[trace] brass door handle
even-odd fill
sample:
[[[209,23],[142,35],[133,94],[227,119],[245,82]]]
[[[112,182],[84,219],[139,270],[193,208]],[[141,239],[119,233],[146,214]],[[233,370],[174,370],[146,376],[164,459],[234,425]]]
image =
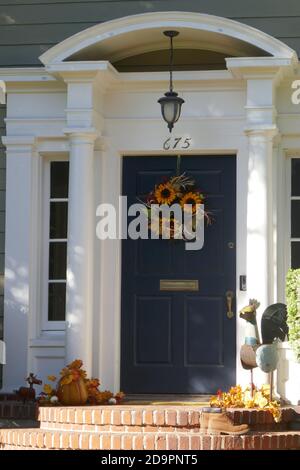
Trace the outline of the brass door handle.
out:
[[[234,315],[233,311],[232,310],[232,304],[234,296],[234,295],[233,291],[229,291],[231,290],[227,291],[225,295],[226,295],[227,307],[227,318],[231,319]]]

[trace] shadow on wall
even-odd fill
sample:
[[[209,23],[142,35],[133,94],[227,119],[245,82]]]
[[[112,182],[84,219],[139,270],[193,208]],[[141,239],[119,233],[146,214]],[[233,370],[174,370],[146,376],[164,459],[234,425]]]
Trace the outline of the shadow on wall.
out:
[[[29,277],[27,267],[17,265],[16,260],[10,259],[6,263],[11,267],[6,269],[5,278],[5,326],[4,337],[6,345],[6,364],[4,368],[4,381],[16,387],[20,384],[20,378],[23,377],[27,370],[27,355],[23,353],[28,350],[28,336],[29,294]]]
[[[6,131],[4,119],[6,115],[6,107],[4,104],[0,104],[0,339],[3,339],[4,333],[4,297],[3,293],[4,287],[4,264],[5,242],[5,199],[6,177],[6,164],[5,151],[1,141],[1,136],[5,134]],[[5,87],[4,83],[0,80],[0,103],[5,103]],[[0,365],[0,390],[2,387],[2,383],[3,369],[2,365]]]

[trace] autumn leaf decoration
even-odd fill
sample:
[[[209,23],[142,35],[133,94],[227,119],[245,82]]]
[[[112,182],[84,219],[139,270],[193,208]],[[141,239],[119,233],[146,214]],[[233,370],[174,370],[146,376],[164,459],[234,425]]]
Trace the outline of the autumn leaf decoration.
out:
[[[68,385],[73,382],[77,382],[81,379],[83,380],[88,392],[88,405],[119,404],[125,396],[123,392],[119,392],[115,394],[107,390],[101,391],[100,388],[100,382],[98,378],[88,378],[86,372],[83,368],[83,361],[79,359],[76,359],[61,370],[60,374],[60,378],[58,381],[56,376],[50,375],[47,377],[48,381],[54,384],[47,383],[44,385],[43,390],[39,399],[39,404],[49,406],[60,404],[58,396],[58,387]]]
[[[212,396],[210,399],[210,407],[229,408],[245,408],[250,409],[254,408],[262,410],[269,411],[273,416],[275,422],[279,422],[281,419],[281,410],[280,403],[275,400],[271,401],[270,398],[270,385],[264,385],[259,389],[255,387],[252,394],[249,386],[243,390],[239,384],[230,388],[229,392],[223,392],[222,390],[218,390],[216,395]]]

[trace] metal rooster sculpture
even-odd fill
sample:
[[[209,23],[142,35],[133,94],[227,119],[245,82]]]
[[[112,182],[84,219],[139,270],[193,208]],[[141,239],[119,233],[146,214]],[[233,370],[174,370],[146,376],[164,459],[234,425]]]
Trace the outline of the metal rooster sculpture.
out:
[[[245,341],[240,350],[240,357],[243,368],[251,371],[251,394],[254,390],[253,377],[253,369],[258,367],[263,371],[270,374],[270,398],[272,401],[273,387],[273,371],[276,369],[278,360],[277,345],[278,340],[283,341],[288,332],[288,328],[286,322],[287,312],[285,304],[278,303],[270,306],[266,309],[262,317],[261,327],[263,344],[260,342],[256,318],[256,311],[260,304],[256,299],[250,299],[249,304],[240,311],[240,317],[246,321],[245,337]]]

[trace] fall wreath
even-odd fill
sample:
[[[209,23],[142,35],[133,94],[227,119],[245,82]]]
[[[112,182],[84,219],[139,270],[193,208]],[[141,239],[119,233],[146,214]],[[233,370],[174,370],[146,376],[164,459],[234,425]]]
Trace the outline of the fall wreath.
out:
[[[206,197],[203,191],[199,190],[196,186],[195,180],[183,174],[169,178],[157,184],[151,192],[147,194],[145,198],[142,202],[145,206],[149,224],[149,228],[156,237],[175,239],[187,239],[187,228],[184,224],[188,215],[190,222],[190,230],[191,234],[195,231],[197,220],[203,218],[208,225],[212,223],[212,219],[210,213],[204,209]],[[164,217],[162,207],[166,206],[173,209],[177,205],[180,209],[180,213],[178,216],[178,211],[170,212],[170,216]],[[193,236],[188,236],[189,240]]]

